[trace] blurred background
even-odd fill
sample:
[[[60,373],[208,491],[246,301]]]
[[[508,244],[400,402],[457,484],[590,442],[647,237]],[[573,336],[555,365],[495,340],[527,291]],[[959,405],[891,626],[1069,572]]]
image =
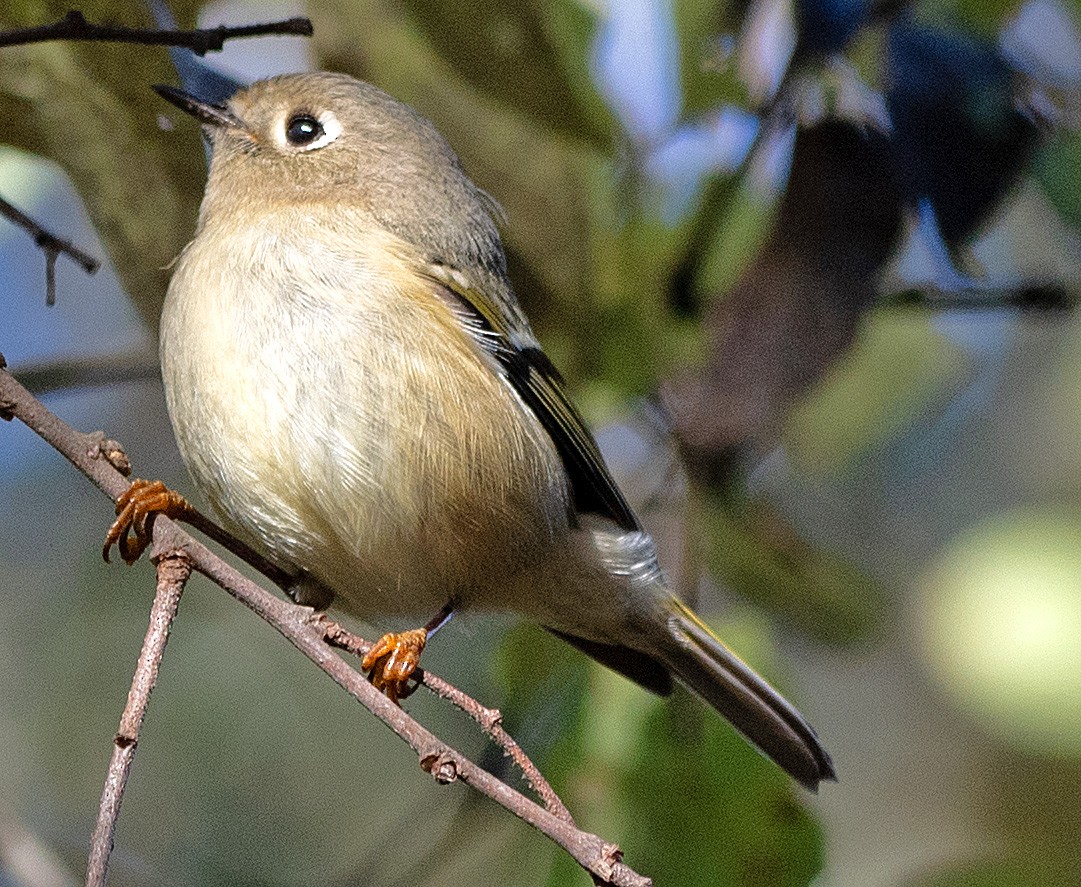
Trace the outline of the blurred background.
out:
[[[662,885],[965,887],[1081,884],[1081,327],[1074,307],[1081,282],[1080,10],[1075,0],[763,0],[753,3],[692,0],[312,0],[306,3],[172,3],[184,27],[310,16],[316,36],[236,41],[206,62],[236,81],[325,66],[368,79],[427,114],[453,143],[469,173],[504,206],[512,277],[544,345],[569,381],[629,497],[658,538],[672,579],[733,647],[779,685],[817,727],[838,764],[839,782],[805,795],[688,694],[659,701],[534,628],[490,617],[457,617],[426,653],[426,664],[494,707],[587,828],[623,846],[628,863]],[[197,577],[187,591],[145,728],[117,833],[113,885],[585,885],[589,879],[547,841],[463,786],[438,787],[418,769],[414,755],[232,600]],[[0,50],[0,196],[105,261],[93,278],[60,257],[55,307],[45,306],[45,258],[22,229],[0,226],[0,351],[66,422],[120,439],[140,475],[192,492],[170,433],[156,367],[156,324],[171,261],[192,233],[206,166],[196,127],[147,88],[178,77],[164,48],[52,42]],[[113,511],[106,500],[21,425],[0,426],[0,886],[80,883],[100,789],[152,596],[151,567],[104,565],[98,552]],[[406,707],[498,774],[507,767],[469,725],[419,693]],[[57,21],[66,2],[3,0],[0,29]],[[152,11],[134,0],[85,4],[88,20],[150,26]],[[185,77],[226,89],[178,54]]]

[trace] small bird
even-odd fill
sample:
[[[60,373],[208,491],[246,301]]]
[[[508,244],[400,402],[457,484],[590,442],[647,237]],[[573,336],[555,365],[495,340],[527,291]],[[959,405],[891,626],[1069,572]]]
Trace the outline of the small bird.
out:
[[[653,692],[668,694],[676,676],[724,715],[753,743],[808,789],[835,777],[831,759],[799,712],[722,644],[668,588],[652,541],[628,505],[514,296],[496,223],[499,207],[466,176],[451,148],[429,121],[372,85],[333,72],[279,76],[240,90],[221,106],[169,87],[156,87],[161,95],[202,122],[211,147],[210,173],[194,238],[178,259],[163,309],[160,347],[165,394],[179,448],[195,483],[230,530],[295,579],[292,595],[301,604],[335,606],[366,621],[434,617],[424,628],[385,635],[363,662],[375,683],[393,699],[400,697],[429,637],[455,610],[520,613]]]

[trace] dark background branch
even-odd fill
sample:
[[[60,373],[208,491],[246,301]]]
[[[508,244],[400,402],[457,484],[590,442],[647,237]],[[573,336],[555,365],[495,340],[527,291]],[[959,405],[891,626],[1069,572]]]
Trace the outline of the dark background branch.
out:
[[[245,37],[277,35],[312,36],[312,25],[308,19],[300,17],[264,24],[189,30],[164,30],[93,24],[87,21],[81,12],[71,11],[61,20],[52,24],[9,31],[0,33],[0,47],[57,40],[80,41],[115,42],[188,48],[200,56],[207,52],[221,50],[226,40]]]
[[[55,304],[55,262],[60,254],[65,254],[78,264],[89,274],[95,274],[101,265],[99,261],[70,243],[47,230],[5,199],[0,196],[0,214],[26,230],[33,238],[37,246],[44,252],[46,260],[46,301],[49,306]]]
[[[149,349],[99,356],[77,357],[24,364],[12,368],[12,374],[30,391],[37,396],[53,392],[146,381],[156,381],[160,379],[160,367],[156,352]]]

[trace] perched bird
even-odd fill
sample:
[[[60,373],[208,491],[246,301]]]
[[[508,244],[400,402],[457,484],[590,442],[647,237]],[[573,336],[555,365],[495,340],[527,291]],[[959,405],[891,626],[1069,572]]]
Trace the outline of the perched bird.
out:
[[[397,699],[431,633],[456,610],[517,612],[652,691],[669,693],[674,675],[721,712],[759,748],[808,789],[835,776],[830,758],[801,714],[731,652],[669,591],[654,547],[621,493],[514,297],[496,224],[494,202],[465,175],[452,149],[428,121],[375,87],[343,75],[319,73],[275,77],[241,90],[220,106],[165,86],[161,95],[201,121],[212,148],[210,174],[195,236],[177,261],[161,321],[161,362],[168,408],[183,457],[196,484],[231,531],[296,579],[294,597],[301,603],[336,606],[367,621],[434,616],[425,628],[386,635],[364,661],[376,684]]]

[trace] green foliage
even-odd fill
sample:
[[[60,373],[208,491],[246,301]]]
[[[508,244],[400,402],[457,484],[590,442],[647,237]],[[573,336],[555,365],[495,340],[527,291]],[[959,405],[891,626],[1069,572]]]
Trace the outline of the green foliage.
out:
[[[882,591],[864,574],[824,548],[811,546],[794,532],[775,511],[765,506],[740,505],[715,494],[703,493],[699,512],[701,519],[700,531],[710,573],[743,593],[749,599],[828,644],[844,644],[866,640],[878,630],[888,611]]]
[[[737,4],[723,0],[674,0],[673,6],[680,58],[680,75],[684,96],[682,112],[685,118],[692,119],[701,113],[714,111],[724,103],[739,102],[744,98],[745,90],[735,75],[735,68],[724,56],[723,38],[726,29],[730,37],[738,19]]]
[[[587,57],[593,22],[583,7],[566,2],[552,4],[523,0],[504,2],[493,0],[465,5],[450,0],[410,0],[405,4],[438,55],[474,88],[567,137],[593,142],[602,147],[610,146],[612,131],[607,114],[588,85],[588,75],[580,60]]]
[[[1081,141],[1076,134],[1062,134],[1054,139],[1039,156],[1036,167],[1038,181],[1056,208],[1075,228],[1081,225]]]
[[[880,313],[869,319],[851,352],[794,411],[788,423],[786,443],[790,460],[803,473],[825,475],[845,470],[908,427],[933,403],[946,399],[955,388],[965,368],[963,351],[936,332],[921,313],[898,311]]]
[[[793,887],[810,883],[823,864],[822,836],[812,817],[793,796],[794,788],[774,766],[756,754],[732,728],[709,713],[702,714],[697,700],[682,696],[666,706],[655,706],[640,728],[634,750],[620,776],[620,800],[636,810],[626,834],[625,845],[635,848],[635,861],[660,884],[745,887]],[[674,803],[648,803],[648,799],[664,797]]]

